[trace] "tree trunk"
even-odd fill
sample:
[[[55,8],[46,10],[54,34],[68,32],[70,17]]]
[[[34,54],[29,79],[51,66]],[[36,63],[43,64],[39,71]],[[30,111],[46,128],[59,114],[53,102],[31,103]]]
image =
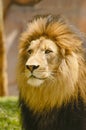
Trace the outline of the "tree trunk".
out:
[[[6,67],[7,69],[6,62],[6,56],[5,45],[4,41],[5,43],[4,38],[3,25],[3,11],[2,4],[2,0],[0,0],[0,96],[6,96],[8,94],[7,85],[7,78]]]

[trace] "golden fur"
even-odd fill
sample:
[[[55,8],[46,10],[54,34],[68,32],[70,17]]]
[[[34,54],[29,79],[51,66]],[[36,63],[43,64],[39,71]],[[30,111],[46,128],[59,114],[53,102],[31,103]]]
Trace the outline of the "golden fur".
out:
[[[27,105],[28,106],[35,111],[41,111],[44,109],[49,109],[55,107],[53,106],[60,107],[64,104],[65,106],[68,102],[72,101],[73,102],[74,100],[78,101],[78,97],[82,98],[82,100],[86,102],[86,63],[84,55],[84,51],[82,47],[83,43],[83,41],[78,33],[73,29],[71,27],[62,17],[63,16],[52,16],[48,15],[50,16],[45,16],[36,18],[28,24],[28,28],[27,29],[22,35],[20,41],[18,63],[17,74],[17,78],[20,94],[21,96],[24,100]],[[25,66],[27,64],[32,65],[34,62],[34,64],[38,64],[41,66],[40,68],[35,71],[36,75],[36,76],[44,78],[42,83],[39,79],[32,78],[32,83],[28,81],[30,73]],[[48,58],[46,61],[46,56],[44,56],[45,54],[40,51],[44,43],[49,49],[50,45],[52,50],[53,48],[53,53],[48,54]],[[31,45],[34,52],[35,53],[28,55],[28,50]],[[51,76],[52,71],[53,72],[53,76]],[[44,57],[44,59],[41,58]],[[43,72],[46,71],[45,73]]]

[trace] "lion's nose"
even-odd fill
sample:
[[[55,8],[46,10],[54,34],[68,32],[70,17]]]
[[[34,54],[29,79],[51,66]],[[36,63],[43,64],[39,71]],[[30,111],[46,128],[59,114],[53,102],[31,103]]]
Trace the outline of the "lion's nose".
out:
[[[30,70],[32,72],[40,66],[38,65],[26,65],[26,68]]]

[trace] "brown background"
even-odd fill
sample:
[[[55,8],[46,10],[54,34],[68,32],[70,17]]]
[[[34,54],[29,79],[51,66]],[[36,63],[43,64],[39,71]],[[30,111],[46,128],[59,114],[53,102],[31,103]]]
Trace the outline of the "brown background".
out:
[[[60,13],[67,17],[72,24],[76,25],[81,31],[85,33],[86,31],[86,0],[41,0],[41,1],[33,6],[31,5],[23,6],[15,4],[13,4],[11,5],[6,13],[5,20],[5,27],[6,45],[7,54],[8,70],[7,68],[8,74],[8,81],[9,91],[9,95],[16,95],[18,92],[16,82],[16,75],[15,77],[17,57],[18,49],[18,44],[20,35],[25,28],[27,23],[34,15],[39,14],[47,14],[49,13],[54,14],[58,14]]]

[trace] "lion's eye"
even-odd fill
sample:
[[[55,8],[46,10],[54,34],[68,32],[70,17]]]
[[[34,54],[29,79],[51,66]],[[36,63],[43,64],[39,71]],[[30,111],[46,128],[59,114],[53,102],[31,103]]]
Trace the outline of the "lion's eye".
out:
[[[32,54],[32,50],[30,50],[32,49],[28,50],[28,54]]]
[[[52,50],[47,50],[49,49],[45,50],[45,54],[48,54],[52,52]]]

